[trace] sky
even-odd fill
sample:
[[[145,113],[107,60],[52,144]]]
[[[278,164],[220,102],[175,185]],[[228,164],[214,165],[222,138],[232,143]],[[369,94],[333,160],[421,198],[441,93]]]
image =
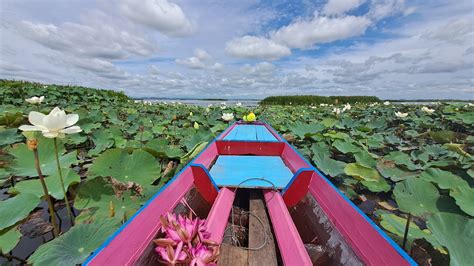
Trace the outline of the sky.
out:
[[[428,0],[424,1],[384,0],[292,0],[288,1],[272,0],[69,0],[0,0],[0,78],[36,81],[44,83],[67,84],[119,90],[133,97],[173,97],[257,99],[272,95],[374,95],[384,99],[474,99],[474,0]]]

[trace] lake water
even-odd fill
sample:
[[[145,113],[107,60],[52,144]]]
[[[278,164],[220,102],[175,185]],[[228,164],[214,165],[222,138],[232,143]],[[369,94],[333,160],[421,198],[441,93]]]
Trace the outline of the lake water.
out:
[[[259,101],[260,100],[244,100],[246,99],[238,100],[222,100],[217,101],[213,100],[209,100],[189,99],[180,99],[176,100],[162,99],[155,99],[151,100],[144,100],[146,101],[154,103],[179,103],[196,105],[200,106],[204,106],[206,107],[211,104],[214,105],[220,105],[224,103],[229,106],[236,105],[237,103],[241,103],[243,107],[244,106],[254,106],[258,105]]]

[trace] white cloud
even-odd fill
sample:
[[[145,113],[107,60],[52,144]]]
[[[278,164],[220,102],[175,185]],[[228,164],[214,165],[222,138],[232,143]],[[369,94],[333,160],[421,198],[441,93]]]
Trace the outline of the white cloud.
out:
[[[214,62],[214,60],[211,55],[204,50],[202,49],[196,49],[194,52],[194,56],[192,57],[187,58],[183,59],[176,59],[175,62],[180,65],[182,65],[188,67],[192,69],[212,69],[217,70],[222,68],[224,66],[220,63]]]
[[[339,40],[345,39],[363,34],[370,25],[371,21],[365,17],[359,16],[327,17],[316,15],[309,21],[300,20],[281,28],[276,31],[271,33],[272,40],[286,45],[292,48],[309,48],[318,43],[327,43]]]
[[[367,16],[374,20],[379,20],[399,13],[403,13],[407,15],[415,11],[413,7],[409,8],[405,8],[405,0],[371,0],[369,11]]]
[[[291,52],[289,48],[283,45],[281,45],[271,40],[262,37],[250,36],[249,35],[238,38],[232,40],[226,44],[226,52],[234,57],[254,59],[275,60],[285,56],[289,56]]]
[[[187,35],[193,32],[195,27],[183,11],[181,7],[177,4],[167,0],[142,0],[138,1],[134,0],[120,0],[119,8],[124,15],[130,19],[136,22],[157,30],[169,36],[180,36]]]
[[[330,15],[340,15],[345,13],[358,7],[363,4],[366,0],[329,0],[323,8],[323,14]]]
[[[156,51],[156,46],[149,39],[118,29],[106,24],[96,23],[92,24],[64,23],[60,25],[37,23],[29,21],[22,21],[18,26],[18,30],[23,36],[54,50],[61,51],[79,56],[94,57],[112,59],[122,59],[134,56],[148,56]]]

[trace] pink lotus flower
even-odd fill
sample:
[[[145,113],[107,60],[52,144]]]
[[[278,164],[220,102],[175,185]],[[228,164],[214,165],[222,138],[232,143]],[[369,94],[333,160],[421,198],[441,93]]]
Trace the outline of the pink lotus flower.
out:
[[[183,263],[188,257],[187,253],[183,250],[183,242],[181,242],[177,244],[176,249],[173,249],[173,247],[169,245],[165,247],[160,246],[156,247],[155,251],[159,254],[164,261],[172,265],[174,265],[178,263]]]
[[[205,220],[197,218],[194,219],[175,214],[167,213],[167,216],[161,216],[160,218],[162,226],[161,231],[167,237],[156,239],[153,241],[157,246],[155,250],[164,262],[171,264],[182,263],[191,261],[190,265],[215,265],[215,263],[219,254],[219,244],[209,239],[210,235],[206,230],[205,224]]]
[[[209,248],[204,245],[200,242],[195,248],[191,248],[191,254],[193,259],[191,260],[190,265],[194,266],[194,265],[198,266],[207,265],[216,265],[215,262],[217,258],[218,254],[218,249],[214,247],[215,248]]]

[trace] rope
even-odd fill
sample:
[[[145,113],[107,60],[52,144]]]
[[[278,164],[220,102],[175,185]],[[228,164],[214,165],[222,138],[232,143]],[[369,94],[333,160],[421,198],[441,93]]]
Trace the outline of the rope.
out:
[[[247,213],[255,217],[261,225],[264,231],[264,240],[262,244],[257,247],[253,248],[249,247],[242,247],[241,244],[235,234],[234,226],[242,228],[245,232],[246,228],[242,225],[242,216],[240,216],[239,221],[239,225],[235,225],[234,222],[234,208],[232,208],[231,211],[231,226],[226,228],[225,231],[226,231],[230,228],[232,228],[231,235],[231,243],[234,245],[243,249],[250,250],[259,250],[261,249],[267,244],[268,240],[268,232],[262,220],[256,215],[248,211],[241,212],[241,214],[245,214]],[[275,191],[277,190],[275,184],[269,180],[264,178],[249,178],[239,183],[235,189],[235,193],[237,193],[237,189],[241,188],[241,185],[249,181],[256,180],[263,181],[268,183],[272,185],[272,189]]]

